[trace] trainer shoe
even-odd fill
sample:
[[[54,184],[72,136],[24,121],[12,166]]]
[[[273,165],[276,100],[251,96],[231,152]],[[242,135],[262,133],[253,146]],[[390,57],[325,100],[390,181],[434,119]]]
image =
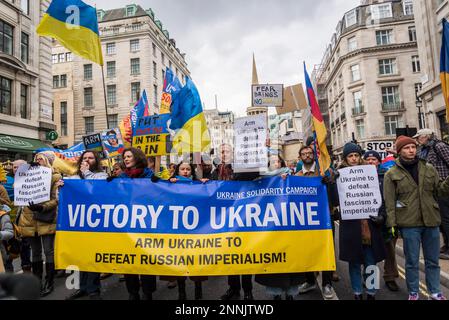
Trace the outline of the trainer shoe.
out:
[[[392,281],[386,281],[385,283],[387,287],[390,291],[395,292],[399,291],[399,288],[396,282],[394,280]]]
[[[440,254],[439,258],[442,260],[449,260],[449,251],[445,251],[447,252],[441,253]]]
[[[432,294],[429,298],[429,300],[439,300],[443,301],[448,300],[440,293],[436,294]]]
[[[410,301],[415,301],[419,300],[419,294],[417,293],[410,293],[408,299]]]
[[[315,290],[317,287],[316,283],[312,284],[309,284],[307,281],[299,286],[299,294],[304,294],[311,291]]]
[[[335,298],[336,296],[336,295],[335,291],[331,285],[327,284],[327,285],[323,287],[323,297],[327,300],[331,300]]]

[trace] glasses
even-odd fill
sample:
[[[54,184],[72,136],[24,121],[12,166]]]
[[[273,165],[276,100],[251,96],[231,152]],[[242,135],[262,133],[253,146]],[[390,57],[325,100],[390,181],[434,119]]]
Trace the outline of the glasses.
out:
[[[313,155],[313,152],[309,152],[305,153],[301,153],[301,156],[309,156]]]

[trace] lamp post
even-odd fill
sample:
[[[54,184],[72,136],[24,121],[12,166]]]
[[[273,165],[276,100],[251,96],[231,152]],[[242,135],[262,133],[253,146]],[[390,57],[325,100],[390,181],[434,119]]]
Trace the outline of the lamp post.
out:
[[[421,111],[422,105],[422,101],[418,99],[416,102],[416,105],[418,109],[419,125],[419,129],[423,129],[424,124],[423,123],[423,113]]]

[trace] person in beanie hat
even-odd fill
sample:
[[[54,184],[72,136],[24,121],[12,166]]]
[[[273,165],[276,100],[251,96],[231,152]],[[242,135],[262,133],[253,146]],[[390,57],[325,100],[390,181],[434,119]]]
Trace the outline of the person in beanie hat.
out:
[[[381,231],[381,227],[385,220],[384,212],[380,207],[378,216],[371,216],[370,219],[358,220],[343,220],[340,222],[339,235],[339,246],[340,250],[339,255],[340,260],[348,262],[351,285],[355,300],[363,300],[363,286],[362,265],[363,267],[363,274],[368,275],[366,271],[373,266],[385,259],[385,249]],[[344,158],[339,169],[362,165],[366,164],[362,158],[363,151],[357,144],[351,143],[347,143],[344,147],[343,153]],[[376,289],[367,287],[367,300],[375,300]]]
[[[449,177],[445,182],[441,181],[436,169],[431,164],[419,159],[417,155],[417,143],[411,138],[401,135],[396,142],[396,147],[399,157],[396,161],[396,165],[387,172],[384,179],[384,195],[387,214],[387,227],[394,238],[397,236],[397,229],[402,234],[406,264],[406,281],[409,294],[409,300],[419,300],[419,264],[421,244],[423,249],[425,264],[426,286],[431,300],[445,300],[440,288],[440,273],[439,258],[440,242],[439,227],[441,223],[441,218],[438,204],[435,198],[436,195],[445,196],[449,193]]]
[[[372,151],[368,151],[364,153],[363,159],[368,162],[369,164],[373,164],[367,161],[370,158],[374,158],[378,160],[378,164],[376,164],[376,166],[380,164],[382,161],[382,159],[379,153],[373,150]]]

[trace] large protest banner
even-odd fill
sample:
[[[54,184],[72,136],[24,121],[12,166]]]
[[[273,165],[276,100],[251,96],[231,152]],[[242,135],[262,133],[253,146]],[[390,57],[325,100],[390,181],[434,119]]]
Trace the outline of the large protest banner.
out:
[[[15,175],[14,188],[14,202],[15,206],[28,206],[30,202],[37,204],[39,204],[50,200],[52,169],[41,166],[31,166],[27,164],[23,164],[18,169]]]
[[[355,220],[368,219],[372,216],[378,216],[378,211],[382,204],[382,200],[380,190],[377,170],[375,166],[369,165],[363,165],[361,166],[356,166],[339,169],[340,176],[337,180],[337,184],[339,197],[342,220]]]
[[[126,274],[146,274],[179,276],[261,274],[335,270],[334,246],[326,190],[320,178],[289,177],[284,181],[280,178],[265,179],[255,182],[225,182],[211,181],[206,184],[186,182],[171,183],[162,181],[154,183],[148,180],[116,180],[109,182],[94,180],[67,180],[60,194],[55,253],[57,269],[65,269],[70,266],[75,266],[84,271]]]

